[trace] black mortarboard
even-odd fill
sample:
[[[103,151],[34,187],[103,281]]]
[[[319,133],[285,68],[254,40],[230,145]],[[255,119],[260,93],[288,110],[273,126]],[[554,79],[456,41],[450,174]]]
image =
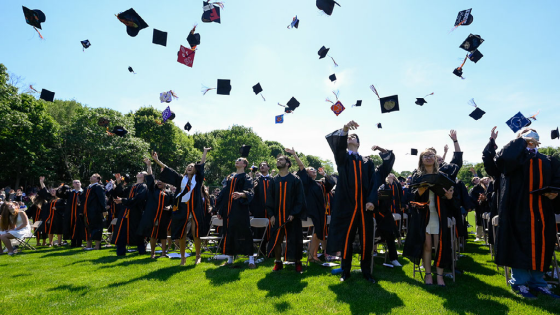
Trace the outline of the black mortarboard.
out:
[[[203,14],[201,18],[202,22],[208,23],[212,22],[221,23],[220,16],[220,6],[224,6],[220,3],[215,5],[214,3],[210,3],[210,1],[203,1]]]
[[[399,181],[406,181],[406,179],[404,177],[400,176],[397,178]]]
[[[118,14],[117,17],[121,22],[127,26],[127,34],[132,37],[135,37],[139,32],[141,30],[148,27],[148,24],[137,14],[135,10],[131,8],[131,9],[125,11]]]
[[[551,139],[560,139],[560,133],[558,127],[556,130],[552,130],[551,133]]]
[[[200,34],[198,33],[194,33],[194,28],[189,34],[187,37],[187,40],[191,48],[193,48],[198,45],[200,44]]]
[[[154,28],[153,31],[153,38],[152,43],[164,46],[166,46],[167,40],[167,32],[165,32],[158,30]]]
[[[327,55],[330,49],[331,48],[325,48],[325,46],[322,46],[320,50],[319,49],[318,54],[320,57],[319,59],[325,58]]]
[[[171,113],[168,119],[169,120],[171,121],[172,120],[176,117],[175,113],[171,111]]]
[[[122,175],[122,179],[127,183],[131,183],[131,179],[130,174],[126,173],[127,174]]]
[[[472,52],[476,50],[484,41],[479,35],[476,35],[470,34],[467,38],[459,47],[467,51]]]
[[[241,157],[248,157],[251,146],[246,145],[242,145],[244,146],[240,147],[239,152]]]
[[[422,105],[428,102],[423,98],[416,98],[416,100],[415,104],[422,106],[424,106]]]
[[[483,56],[483,54],[478,50],[476,50],[469,54],[468,58],[475,63],[477,63]]]
[[[335,74],[333,74],[329,76],[329,78],[331,81],[332,82],[336,81],[337,79]]]
[[[398,95],[394,95],[388,97],[380,98],[381,112],[383,113],[387,113],[395,111],[399,111],[399,108]]]
[[[90,47],[91,46],[91,42],[90,44],[89,40],[85,40],[81,41],[81,43],[84,49],[86,49]]]
[[[382,129],[382,125],[383,124],[379,123],[377,124],[377,128]]]
[[[46,17],[44,13],[40,10],[31,10],[24,6],[22,6],[22,7],[26,21],[26,23],[36,28],[41,29],[41,23],[46,21]]]
[[[289,113],[287,114],[292,113],[292,109],[291,111],[290,109],[286,107],[285,109],[285,113]]]
[[[335,4],[339,6],[340,8],[340,6],[336,1],[332,0],[316,0],[316,5],[318,9],[322,11],[326,14],[330,16],[332,13],[334,9]]]
[[[454,74],[459,77],[462,77],[463,73],[462,68],[456,68],[455,70],[454,68],[453,74]]]
[[[135,73],[132,67],[129,66],[128,69],[129,72],[134,73]]]
[[[53,102],[54,100],[55,92],[52,92],[48,90],[44,89],[43,88],[40,95],[40,99],[42,99],[49,102]]]
[[[360,107],[362,104],[362,100],[358,100],[356,104],[355,105],[356,107]]]
[[[413,148],[411,150],[411,155],[417,155],[418,154],[418,150]]]
[[[112,133],[116,134],[117,135],[122,137],[126,135],[128,132],[124,127],[120,126],[114,126]]]
[[[300,103],[293,97],[292,97],[287,104],[288,108],[293,111],[294,110],[298,107],[299,107]]]
[[[531,124],[531,121],[524,116],[521,112],[518,112],[518,113],[508,120],[506,123],[508,126],[514,133]]]
[[[479,120],[485,113],[486,112],[477,107],[473,112],[468,115],[473,118],[475,120]]]
[[[217,85],[217,94],[222,95],[230,95],[231,88],[230,81],[231,80],[219,79],[218,78]]]
[[[105,127],[109,124],[109,120],[107,118],[103,117],[102,117],[98,119],[98,125],[101,126]]]
[[[190,131],[192,127],[192,126],[188,121],[185,126],[184,127],[184,128],[186,131]]]
[[[473,9],[469,9],[467,10],[461,11],[459,12],[455,22],[454,26],[465,25],[469,25],[471,24],[473,20],[473,16],[471,14],[471,10]]]
[[[67,185],[60,185],[56,190],[56,196],[60,198],[66,198],[67,195],[67,191],[71,190],[69,189],[71,188]]]
[[[262,87],[261,87],[260,83],[257,83],[257,84],[253,86],[253,90],[256,95],[263,91]]]

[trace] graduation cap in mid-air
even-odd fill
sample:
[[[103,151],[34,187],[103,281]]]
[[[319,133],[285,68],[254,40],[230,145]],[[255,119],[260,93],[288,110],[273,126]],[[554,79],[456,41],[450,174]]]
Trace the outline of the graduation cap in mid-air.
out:
[[[279,115],[275,116],[275,124],[282,124],[284,121],[284,115],[282,114],[283,115]]]
[[[109,122],[108,118],[102,117],[98,119],[98,125],[104,127],[108,126]]]
[[[163,103],[169,103],[174,99],[178,99],[178,97],[171,89],[170,91],[162,92],[160,94],[160,102]]]
[[[459,12],[454,25],[456,27],[463,25],[470,25],[473,21],[473,17],[471,13],[472,9],[468,9]]]
[[[337,116],[342,113],[345,109],[345,108],[341,102],[338,98],[339,92],[337,91],[333,91],[333,95],[334,94],[336,98],[336,102],[333,101],[328,98],[327,97],[326,101],[332,104],[331,109],[336,116]]]
[[[133,69],[133,68],[129,66],[128,69],[128,71],[134,74],[136,74]]]
[[[334,9],[335,4],[339,6],[340,8],[340,4],[333,0],[316,0],[316,5],[318,9],[322,11],[326,14],[330,16],[332,13]]]
[[[181,45],[180,44],[180,49],[177,53],[178,57],[177,61],[187,66],[192,68],[193,66],[195,55],[196,50],[185,47]]]
[[[469,52],[472,52],[476,50],[484,41],[479,35],[475,35],[471,34],[465,40],[459,47]]]
[[[473,98],[470,100],[469,100],[468,104],[476,108],[475,109],[471,114],[470,112],[469,116],[475,120],[479,120],[485,113],[485,111],[484,111],[479,108],[478,107]]]
[[[483,57],[483,54],[477,49],[476,49],[468,55],[468,59],[476,63]]]
[[[382,113],[387,113],[395,111],[399,111],[399,108],[398,95],[389,96],[389,97],[380,98],[380,97],[374,85],[370,85],[370,88],[378,98],[380,102],[381,110]]]
[[[127,34],[132,37],[135,37],[139,32],[141,30],[148,27],[148,24],[137,14],[135,10],[131,8],[131,9],[127,10],[116,15],[116,16],[122,23],[126,25],[127,29]]]
[[[114,126],[112,132],[111,130],[110,134],[113,134],[118,136],[123,137],[129,132],[122,126]]]
[[[319,57],[321,57],[318,59],[322,59],[328,56],[328,51],[329,53],[330,48],[326,48],[325,46],[322,46],[318,52]],[[336,68],[338,65],[334,59],[333,57],[329,56],[332,60]]]
[[[261,87],[260,83],[257,83],[257,84],[253,86],[253,93],[254,91],[255,95],[257,95],[263,91],[262,87]],[[262,94],[261,93],[261,97],[262,97],[265,102],[266,100]]]
[[[83,45],[83,50],[84,50],[90,47],[91,45],[90,41],[86,39],[86,40],[81,41],[82,47]]]
[[[464,80],[463,73],[462,69],[465,64],[466,61],[469,55],[467,54],[463,61],[463,63],[458,67],[453,70],[453,74],[454,74]]]
[[[191,31],[190,30],[188,37],[187,35],[187,40],[192,49],[195,49],[200,43],[200,38],[201,38],[199,33],[195,33],[195,30],[197,26],[196,24]]]
[[[411,150],[410,154],[413,155],[417,155],[418,154],[418,150],[413,148],[411,148]]]
[[[296,15],[293,19],[291,23],[287,27],[288,29],[292,28],[296,28],[297,29],[299,25],[299,20]]]
[[[329,78],[331,82],[335,82],[337,79],[335,74],[333,74],[329,76]]]
[[[281,105],[283,104],[278,103],[278,105],[286,108],[285,111],[286,113],[290,113],[300,106],[300,104],[293,96],[288,102],[286,105]]]
[[[380,123],[378,123],[377,126],[378,129],[382,129],[382,124]]]
[[[220,23],[221,23],[220,16],[220,8],[223,9],[224,7],[223,3],[219,2],[217,2],[203,1],[203,14],[201,18],[202,22],[209,23],[213,22]]]
[[[247,158],[249,154],[251,148],[252,147],[248,145],[244,145],[240,147],[239,152],[241,157]]]
[[[556,139],[560,139],[560,135],[559,128],[555,129],[557,130],[552,130],[551,133],[551,138],[552,140]]]
[[[155,44],[159,45],[166,46],[167,42],[167,32],[161,31],[154,28],[153,31],[153,36],[152,43]]]
[[[434,92],[433,92],[427,95],[422,98],[416,98],[415,104],[422,106],[426,103],[428,102],[424,99],[428,96],[430,96],[434,94]]]
[[[212,88],[204,87],[203,85],[202,92],[204,96],[208,91],[215,89],[217,90],[217,94],[222,95],[230,95],[231,88],[230,80],[222,79],[218,79],[217,82],[217,88]]]
[[[44,38],[43,37],[39,31],[36,29],[42,29],[41,24],[42,23],[46,21],[46,17],[44,13],[40,10],[32,10],[24,6],[22,6],[22,7],[27,25],[28,24],[34,27],[42,40]]]
[[[43,88],[40,94],[40,99],[42,99],[49,102],[53,102],[54,100],[55,92],[52,92],[48,90],[44,89]]]
[[[171,111],[169,106],[162,112],[162,116],[163,122],[164,123],[168,120],[173,120],[175,118],[175,114]]]
[[[362,100],[358,100],[356,104],[351,107],[355,107],[354,106],[356,107],[360,107],[362,104]]]
[[[516,114],[506,122],[508,126],[514,133],[531,124],[531,121],[527,118],[520,112]]]
[[[192,126],[188,121],[184,127],[184,130],[188,131],[187,132],[191,130]]]

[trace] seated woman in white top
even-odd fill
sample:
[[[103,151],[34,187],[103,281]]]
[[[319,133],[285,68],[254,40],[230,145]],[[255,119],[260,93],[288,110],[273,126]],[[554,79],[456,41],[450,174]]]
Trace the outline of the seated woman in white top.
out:
[[[14,254],[13,248],[11,244],[11,239],[17,238],[22,239],[23,237],[31,235],[31,230],[27,216],[24,212],[19,210],[19,206],[17,203],[7,202],[0,207],[0,239],[7,249],[10,256]]]

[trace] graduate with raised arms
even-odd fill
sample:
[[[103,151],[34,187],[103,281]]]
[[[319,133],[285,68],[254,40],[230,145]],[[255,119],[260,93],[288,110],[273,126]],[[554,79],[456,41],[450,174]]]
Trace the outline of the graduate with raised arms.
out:
[[[90,184],[86,190],[82,195],[81,203],[83,208],[83,215],[85,239],[87,242],[87,246],[84,250],[93,250],[91,249],[99,250],[100,247],[103,229],[103,215],[106,206],[105,191],[103,187],[100,183],[102,177],[96,173],[90,177]],[[92,242],[95,241],[95,248],[92,248]]]

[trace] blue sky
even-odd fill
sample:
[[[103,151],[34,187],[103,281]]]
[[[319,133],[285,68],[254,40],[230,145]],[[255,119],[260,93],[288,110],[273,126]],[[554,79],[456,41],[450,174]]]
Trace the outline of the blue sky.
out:
[[[559,126],[558,103],[560,99],[557,20],[560,5],[558,1],[341,1],[331,17],[318,11],[313,0],[257,1],[226,0],[220,23],[201,23],[202,1],[39,1],[1,1],[0,6],[0,62],[38,89],[44,88],[56,92],[56,99],[74,99],[91,107],[107,107],[127,113],[147,104],[162,110],[167,106],[159,103],[159,92],[174,90],[180,99],[169,104],[177,116],[175,124],[182,126],[188,121],[194,126],[191,132],[227,128],[235,123],[250,126],[264,139],[278,141],[299,151],[333,159],[324,136],[352,120],[358,121],[362,154],[369,154],[374,144],[394,150],[397,156],[395,166],[396,171],[413,170],[417,164],[417,157],[405,155],[412,148],[422,149],[433,146],[441,151],[445,144],[453,145],[447,134],[450,129],[456,129],[467,161],[478,162],[493,126],[498,126],[500,147],[515,136],[504,122],[519,111],[528,116],[541,111],[533,125],[539,132],[544,146],[560,144],[550,139],[550,130]],[[470,33],[479,34],[486,41],[478,48],[485,56],[476,64],[466,61],[463,80],[453,75],[452,70],[460,65],[466,52],[458,47]],[[186,36],[196,22],[201,39],[192,69],[176,62],[179,45],[188,46]],[[127,36],[125,27],[114,15],[133,7],[150,26],[134,38]],[[44,11],[47,21],[42,24],[43,41],[24,19],[21,5]],[[381,97],[399,94],[400,112],[381,115],[378,99],[368,87],[375,85]],[[286,115],[284,124],[274,125],[274,116],[284,112],[277,102],[285,104],[293,95],[302,103],[294,114]],[[217,79],[232,79],[231,96],[221,96],[212,91],[202,97],[201,84],[215,88]],[[469,26],[462,26],[450,33],[458,11],[473,7],[474,22]],[[346,108],[337,118],[324,98],[332,97],[332,90],[340,90],[339,98]],[[167,47],[152,44],[153,28],[168,32]],[[474,109],[466,103],[472,98],[487,114],[476,122],[467,115]],[[335,68],[330,58],[318,59],[317,51],[323,45],[331,49],[329,53],[340,66]],[[266,102],[252,92],[252,85],[261,82]],[[423,107],[414,104],[415,98],[434,92]],[[298,30],[285,28],[296,14],[301,21]],[[88,38],[93,45],[83,53],[79,42]],[[327,78],[334,72],[338,79],[333,85]],[[351,107],[359,99],[363,101],[361,108]],[[133,67],[137,75],[127,72],[127,66]],[[383,129],[376,129],[377,122],[382,122]]]

